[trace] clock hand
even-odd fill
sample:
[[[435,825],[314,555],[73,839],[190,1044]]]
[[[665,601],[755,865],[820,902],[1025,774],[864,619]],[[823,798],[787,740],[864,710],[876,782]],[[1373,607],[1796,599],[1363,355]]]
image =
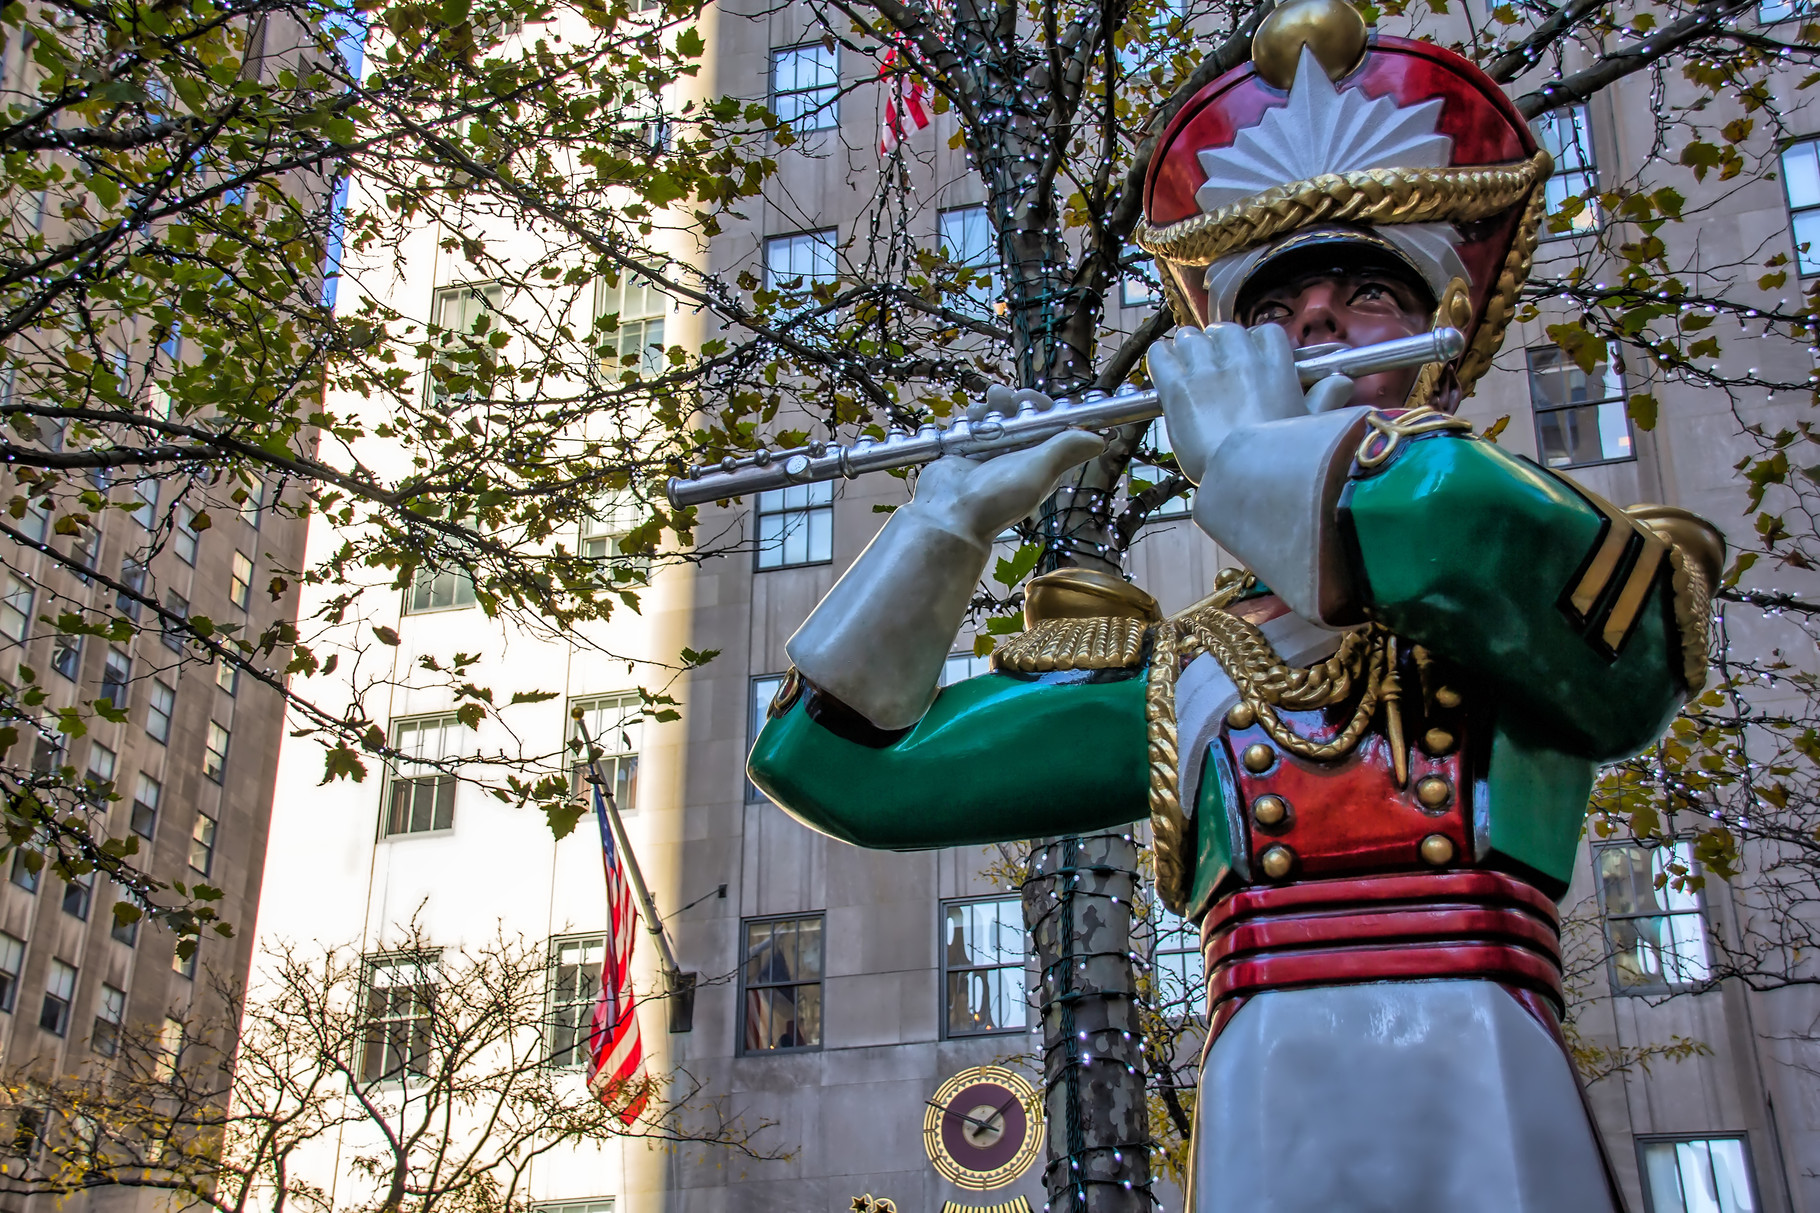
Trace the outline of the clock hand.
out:
[[[955,1117],[982,1130],[990,1129],[992,1125],[988,1122],[980,1121],[943,1105],[938,1104],[931,1100],[924,1100],[927,1105],[944,1113]],[[1005,1108],[1001,1107],[997,1111],[1002,1114]]]

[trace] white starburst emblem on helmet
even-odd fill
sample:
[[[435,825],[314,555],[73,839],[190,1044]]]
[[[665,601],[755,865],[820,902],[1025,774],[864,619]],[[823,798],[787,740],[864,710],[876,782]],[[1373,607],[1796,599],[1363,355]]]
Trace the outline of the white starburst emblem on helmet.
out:
[[[1310,50],[1304,45],[1287,104],[1267,110],[1257,124],[1239,132],[1231,146],[1199,151],[1198,160],[1209,179],[1196,191],[1196,203],[1203,212],[1214,212],[1229,204],[1279,186],[1324,175],[1388,167],[1445,167],[1452,160],[1452,139],[1434,131],[1443,103],[1438,99],[1403,108],[1387,97],[1368,99],[1360,89],[1337,90]]]

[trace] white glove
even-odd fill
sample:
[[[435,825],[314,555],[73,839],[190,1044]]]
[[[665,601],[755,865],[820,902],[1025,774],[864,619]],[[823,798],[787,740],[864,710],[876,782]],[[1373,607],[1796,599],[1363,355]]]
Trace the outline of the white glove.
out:
[[[1067,430],[1032,448],[994,455],[944,457],[920,469],[911,502],[905,509],[914,510],[937,526],[987,547],[1006,527],[1030,514],[1053,490],[1062,473],[1103,452],[1104,441],[1099,435],[1079,430]],[[967,419],[976,423],[995,410],[1008,418],[1029,402],[1040,412],[1052,407],[1053,401],[1041,392],[995,386],[989,389],[985,401],[970,406]]]
[[[1183,476],[1199,487],[1210,460],[1232,430],[1253,424],[1324,412],[1343,407],[1352,395],[1352,379],[1333,375],[1313,385],[1304,396],[1294,365],[1293,352],[1287,332],[1279,325],[1265,324],[1249,329],[1235,323],[1217,323],[1202,331],[1186,325],[1152,347],[1146,360],[1162,404],[1171,445]]]
[[[993,456],[947,456],[922,468],[910,503],[895,511],[878,535],[821,601],[785,648],[801,675],[884,730],[913,726],[933,702],[943,667],[998,533],[1039,506],[1064,472],[1103,451],[1105,442],[1095,434],[1069,429],[1035,447]],[[990,409],[1009,415],[1026,401],[1046,410],[1052,402],[1040,393],[992,389],[985,403],[968,411],[976,421]]]

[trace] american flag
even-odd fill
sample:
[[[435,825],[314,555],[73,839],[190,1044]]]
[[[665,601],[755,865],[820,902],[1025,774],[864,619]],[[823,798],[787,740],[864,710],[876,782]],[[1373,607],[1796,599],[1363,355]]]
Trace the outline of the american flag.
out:
[[[590,1021],[589,1089],[609,1108],[618,1107],[617,1114],[626,1125],[633,1124],[648,1102],[649,1090],[642,1073],[642,1045],[630,978],[630,969],[639,914],[616,849],[598,773],[591,770],[593,798],[602,841],[610,926],[601,972],[601,991]]]
[[[892,73],[899,54],[896,47],[888,50],[880,66],[880,78],[889,77],[879,148],[881,156],[891,154],[907,131],[907,124],[913,124],[916,129],[928,127],[930,120],[924,103],[928,88],[921,78],[906,79],[903,73]]]

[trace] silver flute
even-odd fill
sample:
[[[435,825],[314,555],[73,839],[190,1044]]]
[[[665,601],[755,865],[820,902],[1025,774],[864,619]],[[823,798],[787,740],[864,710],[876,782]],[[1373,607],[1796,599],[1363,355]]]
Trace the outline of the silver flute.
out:
[[[1113,393],[1089,392],[1077,399],[1058,398],[1045,410],[1026,403],[1010,416],[994,411],[975,421],[963,417],[944,428],[927,423],[915,431],[892,431],[882,439],[861,438],[849,446],[820,442],[784,451],[759,450],[744,457],[728,456],[716,464],[693,467],[687,476],[669,479],[666,493],[673,507],[691,506],[755,492],[925,464],[946,455],[988,455],[1034,446],[1069,428],[1098,431],[1159,417],[1162,411],[1156,390],[1139,391],[1127,385]],[[1357,348],[1332,343],[1295,350],[1295,367],[1305,387],[1335,374],[1357,378],[1389,370],[1452,360],[1463,352],[1466,339],[1459,329],[1444,326],[1428,333]]]

